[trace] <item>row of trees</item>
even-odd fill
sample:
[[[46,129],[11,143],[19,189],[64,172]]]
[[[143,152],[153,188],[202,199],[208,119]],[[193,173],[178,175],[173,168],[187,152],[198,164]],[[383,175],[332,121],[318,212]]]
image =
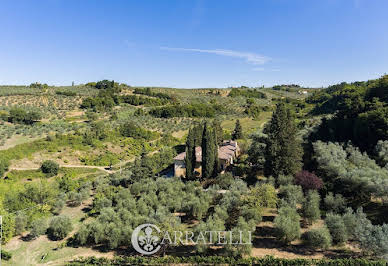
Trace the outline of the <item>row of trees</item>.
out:
[[[28,86],[31,88],[46,89],[48,88],[48,84],[44,83],[43,84],[38,82],[34,82],[36,83],[32,83]]]
[[[155,117],[163,118],[182,117],[202,117],[211,118],[218,114],[225,112],[225,108],[222,106],[217,104],[193,103],[192,104],[178,105],[174,105],[154,108],[149,111],[149,114]]]
[[[189,180],[193,180],[195,178],[196,154],[196,147],[200,146],[202,151],[201,159],[202,173],[202,178],[214,177],[218,174],[220,166],[219,167],[218,150],[218,145],[223,142],[223,130],[219,121],[215,120],[211,123],[206,121],[202,124],[199,124],[189,130],[186,142],[186,155],[185,159],[186,171],[186,176]]]
[[[156,224],[163,230],[169,228],[179,230],[181,223],[177,217],[171,214],[175,212],[185,212],[190,217],[194,217],[199,220],[205,215],[209,207],[212,199],[210,193],[205,193],[198,184],[193,182],[186,184],[177,179],[173,179],[159,178],[155,180],[151,178],[144,178],[132,184],[127,188],[117,187],[107,184],[103,181],[96,186],[96,194],[93,203],[93,208],[92,212],[96,214],[96,219],[89,223],[82,226],[76,236],[78,243],[82,245],[87,244],[103,244],[110,248],[115,248],[119,246],[131,246],[130,241],[133,229],[142,223],[149,222]]]
[[[267,95],[263,92],[260,91],[256,89],[252,89],[236,88],[232,88],[228,96],[231,97],[237,97],[239,96],[251,98],[259,98],[266,99],[267,97]]]
[[[120,102],[127,103],[131,105],[137,106],[141,105],[150,106],[158,106],[167,104],[171,101],[169,99],[163,98],[157,98],[145,97],[133,95],[124,95],[120,97]]]
[[[173,97],[168,94],[160,92],[153,92],[151,88],[147,87],[148,88],[135,88],[133,92],[133,93],[138,94],[140,94],[145,95],[162,99],[170,100],[174,100],[174,97]]]
[[[33,110],[28,111],[23,108],[16,107],[12,107],[14,108],[11,108],[8,115],[4,115],[3,114],[2,119],[9,121],[7,122],[16,123],[20,123],[30,125],[42,119],[42,115],[40,112]]]
[[[185,219],[200,221],[193,229],[196,237],[200,232],[211,231],[234,231],[234,237],[239,238],[239,231],[243,231],[243,242],[249,242],[249,231],[253,232],[257,223],[261,221],[261,216],[265,208],[275,207],[277,201],[276,192],[273,186],[268,184],[259,184],[250,190],[242,180],[234,180],[227,185],[228,191],[221,195],[217,193],[219,186],[214,186],[204,191],[199,183],[191,181],[184,183],[180,179],[152,178],[143,178],[128,185],[125,188],[116,183],[117,177],[110,183],[104,178],[95,183],[96,194],[94,199],[92,212],[97,217],[91,222],[82,226],[74,238],[80,245],[93,244],[103,245],[109,248],[116,248],[120,246],[131,246],[130,239],[133,229],[140,224],[147,222],[155,223],[163,231],[178,231],[184,229],[183,223],[172,213],[181,213]],[[228,255],[239,256],[250,253],[251,245],[230,244],[222,247],[224,252]],[[196,249],[198,253],[207,253],[211,247],[197,244]],[[230,243],[229,235],[226,237]],[[239,239],[233,239],[234,244],[237,240]]]

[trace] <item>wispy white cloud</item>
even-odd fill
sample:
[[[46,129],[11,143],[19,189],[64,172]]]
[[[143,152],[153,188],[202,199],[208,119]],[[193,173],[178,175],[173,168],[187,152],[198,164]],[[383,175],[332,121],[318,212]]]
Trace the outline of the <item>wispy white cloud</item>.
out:
[[[265,71],[278,72],[281,70],[279,69],[266,69],[262,67],[256,67],[251,69],[253,70],[251,71]]]
[[[237,51],[232,50],[218,49],[200,49],[182,48],[160,47],[161,50],[173,51],[190,52],[206,53],[219,55],[222,56],[234,57],[243,59],[248,63],[255,65],[261,65],[271,60],[271,58],[269,57],[254,53]]]
[[[264,71],[265,69],[261,67],[257,67],[252,69],[254,71]]]

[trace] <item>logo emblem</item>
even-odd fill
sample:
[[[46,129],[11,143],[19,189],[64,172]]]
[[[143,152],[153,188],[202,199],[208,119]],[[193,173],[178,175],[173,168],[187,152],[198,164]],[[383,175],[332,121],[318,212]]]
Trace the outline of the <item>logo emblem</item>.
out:
[[[160,239],[158,235],[160,233],[160,229],[156,226],[152,224],[142,224],[135,228],[135,229],[132,234],[131,241],[133,248],[138,252],[145,255],[151,255],[157,252],[160,248]]]

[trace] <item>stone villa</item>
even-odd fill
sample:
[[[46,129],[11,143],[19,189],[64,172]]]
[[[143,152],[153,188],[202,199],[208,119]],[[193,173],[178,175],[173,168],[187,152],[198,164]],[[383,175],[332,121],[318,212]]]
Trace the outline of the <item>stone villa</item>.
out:
[[[231,140],[227,140],[220,145],[218,149],[218,157],[221,169],[221,171],[225,171],[226,167],[234,163],[234,161],[240,153],[240,149],[236,141]],[[181,177],[186,177],[185,159],[186,153],[184,152],[177,155],[174,159],[174,176]],[[196,147],[195,152],[196,150],[196,162],[195,171],[197,176],[201,176],[202,151],[201,147]]]

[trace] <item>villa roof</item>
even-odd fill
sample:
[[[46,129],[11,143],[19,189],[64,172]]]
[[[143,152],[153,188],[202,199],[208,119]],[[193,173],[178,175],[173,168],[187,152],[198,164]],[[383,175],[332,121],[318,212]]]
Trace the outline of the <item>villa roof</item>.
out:
[[[237,144],[235,141],[229,140],[231,141],[224,141],[218,149],[218,158],[223,160],[227,160],[232,159],[235,154],[236,149],[237,151]],[[195,150],[196,150],[196,161],[201,163],[202,159],[202,150],[200,146],[197,146]],[[186,154],[186,152],[182,152],[175,157],[174,160],[180,161],[184,161]]]
[[[202,150],[200,146],[199,146],[195,148],[196,154],[196,160],[197,162],[201,162],[202,160]],[[174,160],[183,161],[184,161],[186,154],[186,152],[183,152],[179,154],[174,158]]]

